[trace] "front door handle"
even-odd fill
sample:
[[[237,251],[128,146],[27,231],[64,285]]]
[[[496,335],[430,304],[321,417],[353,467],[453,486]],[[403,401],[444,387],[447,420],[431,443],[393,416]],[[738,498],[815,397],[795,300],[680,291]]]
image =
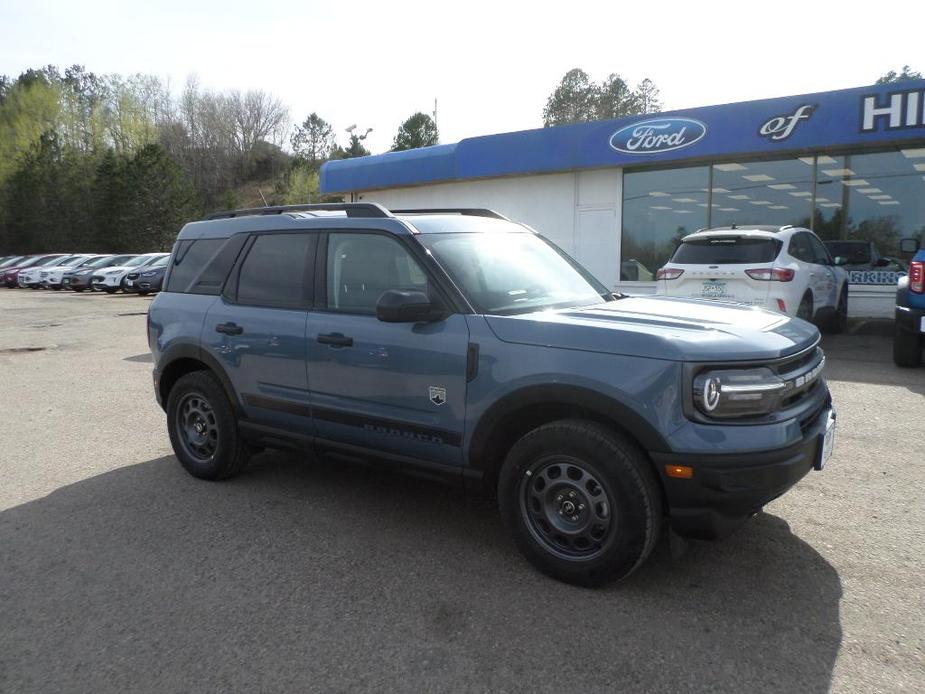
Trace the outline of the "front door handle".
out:
[[[243,333],[243,328],[235,323],[231,322],[217,324],[215,327],[216,332],[217,332],[229,335],[239,335]]]
[[[317,337],[317,342],[330,345],[336,347],[349,347],[353,345],[353,338],[345,336],[340,333],[331,333],[329,334],[319,334]]]

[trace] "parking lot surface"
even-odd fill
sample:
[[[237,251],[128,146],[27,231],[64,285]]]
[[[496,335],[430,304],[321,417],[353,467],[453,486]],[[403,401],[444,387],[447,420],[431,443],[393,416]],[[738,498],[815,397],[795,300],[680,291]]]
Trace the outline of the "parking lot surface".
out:
[[[921,577],[925,549],[925,369],[905,372],[892,366],[888,337],[849,335],[825,339],[828,376],[839,414],[836,453],[823,473],[813,473],[724,543],[692,543],[684,557],[673,559],[664,540],[648,564],[623,583],[597,591],[562,585],[531,570],[505,535],[493,505],[450,488],[373,469],[273,452],[258,455],[243,475],[221,484],[198,481],[185,473],[171,454],[163,416],[153,397],[144,322],[148,298],[0,289],[0,692],[242,691],[581,692],[925,692],[925,591]]]

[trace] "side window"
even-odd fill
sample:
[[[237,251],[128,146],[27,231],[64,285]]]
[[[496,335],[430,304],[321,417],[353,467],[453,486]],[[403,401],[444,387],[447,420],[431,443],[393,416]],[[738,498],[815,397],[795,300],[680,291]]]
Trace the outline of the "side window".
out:
[[[177,243],[172,254],[168,272],[166,291],[173,292],[207,294],[217,295],[240,246],[237,238],[231,239],[222,238],[216,239],[183,240]],[[229,259],[226,247],[238,243],[237,248]]]
[[[396,240],[380,234],[350,233],[330,233],[326,263],[327,291],[326,309],[345,312],[374,314],[377,302],[384,291],[392,289],[428,291],[426,274],[406,249]]]
[[[284,308],[307,307],[310,300],[313,277],[312,269],[317,235],[308,233],[275,233],[257,235],[242,264],[237,285],[237,302],[243,304]]]
[[[806,235],[811,245],[813,254],[813,262],[822,265],[831,265],[832,261],[826,248],[822,242],[814,235]]]
[[[814,262],[812,249],[808,242],[808,236],[804,233],[799,233],[792,235],[789,245],[788,251],[790,255],[799,260],[805,262],[810,263]]]

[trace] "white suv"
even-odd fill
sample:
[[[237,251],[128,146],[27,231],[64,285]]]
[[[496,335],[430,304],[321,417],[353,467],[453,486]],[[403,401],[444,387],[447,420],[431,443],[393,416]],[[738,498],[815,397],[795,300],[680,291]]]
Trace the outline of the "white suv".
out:
[[[91,288],[95,291],[104,291],[110,293],[115,293],[122,287],[122,283],[128,273],[152,263],[161,258],[169,256],[169,253],[147,253],[136,257],[128,261],[124,265],[105,268],[94,272],[91,278]]]
[[[848,286],[842,258],[833,259],[820,239],[810,230],[798,227],[749,226],[740,228],[728,227],[699,231],[684,237],[667,264],[656,272],[657,294],[726,301],[758,306],[819,323],[823,327],[837,332],[844,329],[847,321]]]

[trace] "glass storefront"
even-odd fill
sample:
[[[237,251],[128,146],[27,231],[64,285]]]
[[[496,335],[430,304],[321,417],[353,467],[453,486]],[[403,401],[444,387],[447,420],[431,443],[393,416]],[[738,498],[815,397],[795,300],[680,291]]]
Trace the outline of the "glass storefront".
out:
[[[803,226],[814,230],[823,240],[872,241],[876,252],[890,263],[889,269],[903,270],[902,260],[897,258],[899,238],[925,235],[925,148],[865,154],[835,156],[823,155],[768,161],[738,161],[695,167],[624,173],[623,227],[621,281],[648,280],[668,260],[681,236],[706,227],[759,224]],[[860,248],[862,244],[848,244],[845,248]]]

